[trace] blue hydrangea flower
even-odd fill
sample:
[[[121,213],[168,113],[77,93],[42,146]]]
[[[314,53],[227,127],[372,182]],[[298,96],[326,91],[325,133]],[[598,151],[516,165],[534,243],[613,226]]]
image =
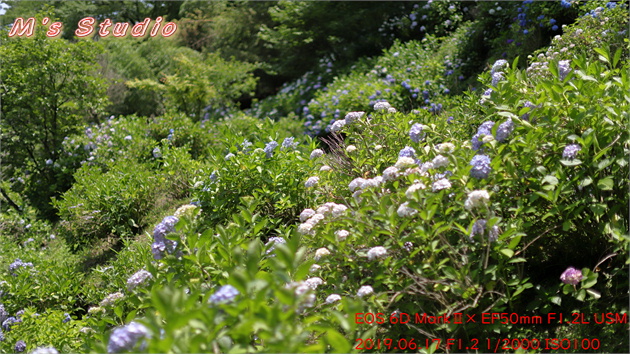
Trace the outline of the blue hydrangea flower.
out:
[[[415,123],[411,128],[409,134],[410,137],[413,142],[418,143],[424,138],[423,127],[420,123]]]
[[[493,74],[497,72],[500,72],[503,68],[507,66],[508,64],[507,60],[503,59],[498,59],[493,65],[491,69],[491,74]]]
[[[155,147],[152,152],[152,153],[155,159],[156,158],[161,158],[162,156],[161,149],[159,147]]]
[[[285,138],[282,144],[282,149],[296,149],[298,144],[297,142],[294,142],[294,137],[288,137],[290,138]]]
[[[581,150],[581,146],[578,144],[570,144],[572,145],[567,145],[564,150],[562,156],[564,159],[571,160],[575,159],[577,157],[577,153]]]
[[[66,323],[71,321],[72,319],[68,313],[64,313],[65,318],[62,321],[62,323]]]
[[[273,156],[273,152],[278,145],[279,144],[275,141],[270,141],[272,142],[267,143],[264,149],[263,149],[266,154],[266,158],[267,156],[269,158]]]
[[[115,329],[110,336],[107,349],[108,349],[108,353],[117,353],[133,350],[139,340],[148,336],[148,329],[144,325],[134,322],[128,323],[128,325]]]
[[[237,289],[230,285],[225,285],[220,288],[210,297],[209,301],[214,304],[232,301],[239,293]]]
[[[154,228],[153,235],[155,241],[161,242],[172,241],[165,238],[170,233],[175,232],[175,226],[179,220],[176,216],[167,216]]]
[[[492,74],[492,86],[496,87],[498,83],[502,80],[504,76],[502,72],[496,72]]]
[[[470,165],[473,166],[470,172],[471,177],[479,179],[484,179],[488,177],[491,170],[490,164],[491,160],[487,155],[476,155],[471,159]]]
[[[127,279],[127,287],[129,291],[133,290],[135,288],[140,285],[144,284],[147,281],[153,277],[148,271],[144,270],[140,270]]]
[[[265,245],[270,245],[270,247],[266,252],[266,254],[268,254],[274,251],[275,247],[275,244],[286,244],[286,240],[284,238],[280,237],[270,237]]]
[[[26,349],[26,344],[23,340],[19,340],[15,345],[14,350],[18,353],[24,352]]]
[[[17,274],[13,272],[19,268],[32,267],[33,267],[33,263],[29,262],[22,262],[19,258],[9,265],[9,269],[13,276],[17,276]]]
[[[241,145],[243,153],[247,153],[250,151],[250,147],[254,144],[252,143],[246,139],[245,139]]]
[[[472,146],[473,150],[479,150],[479,148],[483,145],[483,141],[480,139],[485,135],[492,135],[492,129],[494,126],[495,122],[491,121],[487,121],[483,123],[482,123],[477,132],[473,137],[472,140]]]
[[[414,158],[415,156],[415,149],[411,148],[413,147],[406,146],[405,148],[401,149],[399,153],[399,157],[405,157]]]
[[[9,331],[11,330],[11,326],[16,323],[20,323],[22,322],[21,319],[14,317],[8,317],[7,319],[3,321],[2,326],[1,326],[4,331]]]
[[[512,132],[514,128],[514,126],[513,122],[511,118],[507,118],[509,119],[505,122],[499,125],[497,129],[496,138],[497,141],[502,142],[507,139],[507,138]]]

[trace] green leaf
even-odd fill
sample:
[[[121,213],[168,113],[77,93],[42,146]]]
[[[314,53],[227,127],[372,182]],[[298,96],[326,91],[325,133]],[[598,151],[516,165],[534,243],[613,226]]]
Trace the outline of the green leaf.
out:
[[[551,303],[555,304],[559,306],[561,305],[562,299],[560,296],[554,296],[549,299]]]
[[[614,182],[612,177],[610,176],[600,180],[597,182],[597,186],[600,190],[604,190],[604,191],[608,190],[612,190],[614,187]]]
[[[510,258],[514,255],[514,251],[511,249],[505,248],[507,249],[501,249],[500,252],[509,258]]]
[[[546,183],[552,185],[557,185],[558,183],[558,179],[554,176],[548,175],[543,178],[542,183]]]
[[[576,296],[576,299],[579,301],[584,301],[586,295],[586,291],[584,289],[580,289],[582,290],[579,290]]]
[[[326,341],[331,347],[332,353],[350,353],[351,345],[346,338],[337,331],[331,328],[327,330],[326,337]]]
[[[565,166],[576,166],[581,164],[582,162],[582,161],[578,159],[568,160],[563,159],[559,161]]]

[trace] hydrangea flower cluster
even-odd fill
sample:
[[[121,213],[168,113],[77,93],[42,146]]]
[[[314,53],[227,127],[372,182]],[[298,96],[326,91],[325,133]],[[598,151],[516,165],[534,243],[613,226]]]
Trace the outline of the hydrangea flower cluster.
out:
[[[327,216],[335,218],[343,214],[348,208],[344,205],[329,202],[322,205],[318,208],[316,212],[311,209],[306,209],[300,214],[300,219],[303,223],[299,225],[298,232],[302,234],[313,234],[313,227],[326,218]]]
[[[449,180],[445,178],[443,178],[438,180],[433,183],[432,188],[433,192],[436,192],[441,190],[448,189],[452,186]]]
[[[405,194],[408,199],[410,199],[414,196],[417,191],[426,189],[426,187],[423,183],[419,182],[416,182],[410,186],[406,191]]]
[[[327,305],[328,304],[331,304],[341,300],[342,299],[340,295],[336,294],[332,294],[328,296],[325,301]]]
[[[392,108],[390,104],[386,101],[382,101],[380,102],[376,102],[374,105],[374,110],[381,111],[387,111],[391,108]]]
[[[381,246],[378,246],[371,248],[367,253],[368,260],[372,261],[373,260],[385,257],[387,254],[387,249]]]
[[[568,267],[561,275],[560,278],[562,282],[566,284],[570,284],[574,286],[578,284],[583,278],[582,272],[579,270],[572,267]]]
[[[410,137],[413,142],[418,143],[423,139],[424,139],[425,133],[424,135],[423,130],[424,126],[422,124],[416,123],[414,124],[413,124],[409,132]]]
[[[361,286],[357,293],[357,296],[362,297],[370,295],[374,293],[374,289],[370,286],[368,285],[364,285],[366,286]]]
[[[9,270],[13,276],[18,276],[15,272],[16,270],[20,268],[33,267],[33,263],[31,262],[23,262],[21,259],[17,258],[14,262],[9,265]]]
[[[502,72],[504,68],[505,68],[509,65],[508,64],[507,60],[501,59],[497,60],[497,62],[496,60],[491,69],[491,75],[498,72]]]
[[[275,250],[275,244],[286,244],[286,240],[284,238],[280,237],[270,237],[265,245],[270,247],[266,252],[267,255]]]
[[[316,250],[314,258],[317,262],[318,261],[324,257],[325,257],[331,254],[331,252],[326,248],[320,248]]]
[[[455,149],[455,145],[451,143],[440,143],[442,144],[438,144],[436,147],[437,152],[441,154],[448,154],[452,153]]]
[[[309,177],[305,183],[305,187],[308,188],[315,187],[319,182],[319,177],[313,176],[311,177]]]
[[[319,149],[314,149],[311,153],[310,155],[310,159],[314,159],[323,156],[324,153],[323,150]]]
[[[272,142],[267,143],[264,149],[263,150],[265,153],[267,158],[269,158],[273,156],[273,152],[278,145],[279,144],[275,141],[270,141]]]
[[[490,197],[486,190],[476,190],[469,193],[466,201],[465,202],[465,207],[468,211],[476,208],[480,208],[488,205]]]
[[[133,350],[139,340],[147,337],[149,333],[147,328],[141,324],[136,322],[132,322],[125,326],[117,328],[113,331],[109,339],[108,346],[108,353],[117,353]]]
[[[127,279],[127,287],[129,291],[130,291],[136,288],[136,287],[145,283],[150,279],[152,278],[152,274],[145,270],[140,270]]]
[[[106,307],[110,306],[114,304],[119,300],[123,298],[124,296],[121,292],[117,292],[108,295],[100,302],[100,306],[102,307]]]
[[[346,114],[345,119],[346,124],[351,124],[358,120],[362,118],[365,113],[366,112],[360,111],[356,111],[358,112],[348,112],[350,113]]]
[[[508,118],[504,123],[500,124],[498,128],[497,127],[496,139],[498,142],[502,142],[506,140],[512,132],[514,129],[514,124],[511,118]]]
[[[350,191],[354,192],[355,191],[361,191],[367,188],[380,186],[383,183],[384,179],[382,176],[378,176],[370,179],[366,179],[359,177],[352,180],[348,186]]]
[[[18,317],[13,317],[13,316],[5,319],[2,323],[2,329],[7,332],[11,330],[11,327],[13,324],[20,323],[23,321]]]
[[[281,149],[286,150],[292,150],[296,149],[299,143],[294,141],[295,138],[293,137],[289,137],[284,139],[282,144]]]
[[[318,287],[314,284],[308,284],[305,282],[293,282],[286,284],[286,288],[294,291],[295,296],[299,297],[303,297],[302,301],[299,306],[297,310],[299,312],[303,311],[306,308],[314,306],[316,300],[316,296],[311,292],[314,290],[313,286]]]
[[[470,236],[470,240],[472,241],[476,235],[481,237],[485,234],[487,221],[484,219],[478,219],[473,225],[472,230]],[[499,230],[495,224],[488,232],[488,241],[494,242],[498,240]]]
[[[563,60],[558,62],[558,69],[560,80],[564,80],[566,77],[572,70],[570,66],[570,60]]]
[[[209,302],[213,304],[226,303],[233,301],[235,297],[240,294],[238,290],[231,285],[225,285],[220,288],[209,298]]]
[[[334,233],[339,241],[344,241],[350,235],[349,231],[345,230],[339,230]]]
[[[17,341],[14,348],[15,352],[20,353],[25,351],[27,346],[25,342],[22,340],[18,340],[20,341]]]
[[[398,207],[397,212],[398,216],[401,217],[410,217],[416,214],[417,214],[418,211],[410,207],[409,206],[409,202],[405,202]]]
[[[170,233],[175,232],[175,226],[179,220],[179,218],[175,216],[167,216],[154,228],[153,235],[154,241],[151,247],[154,259],[158,260],[164,257],[166,252],[170,254],[173,253],[177,245],[176,241],[167,239],[166,236]]]
[[[405,146],[405,148],[401,149],[399,153],[399,157],[402,157],[415,158],[415,149],[411,148],[413,147]]]
[[[577,153],[581,150],[581,146],[578,144],[571,144],[566,146],[563,152],[562,156],[564,159],[571,160],[575,159],[577,157]]]
[[[491,170],[490,164],[491,162],[490,158],[486,155],[476,155],[471,159],[470,165],[473,166],[470,172],[471,177],[479,179],[483,179],[488,178],[489,174]]]
[[[491,121],[487,121],[483,123],[482,123],[478,129],[476,134],[472,136],[472,147],[475,151],[480,149],[483,144],[482,140],[484,136],[488,135],[492,136],[492,128],[494,127],[495,123],[496,122]]]

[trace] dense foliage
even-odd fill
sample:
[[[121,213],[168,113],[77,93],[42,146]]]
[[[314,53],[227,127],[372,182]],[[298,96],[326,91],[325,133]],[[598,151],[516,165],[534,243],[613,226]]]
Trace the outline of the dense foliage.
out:
[[[2,106],[2,168],[0,220],[0,352],[453,352],[476,351],[543,352],[628,351],[627,331],[629,242],[628,180],[630,82],[627,2],[554,2],[254,2],[60,2],[48,7],[12,1],[6,19],[45,13],[69,22],[88,14],[132,21],[160,14],[181,24],[178,38],[122,38],[77,40],[64,33],[63,38],[7,38],[3,29],[0,83]],[[574,319],[571,313],[583,314],[589,325],[561,322]],[[570,349],[548,342],[546,338],[570,339]],[[482,323],[487,313],[504,313],[509,316]],[[421,321],[423,314],[443,320]],[[510,339],[506,349],[498,338]]]

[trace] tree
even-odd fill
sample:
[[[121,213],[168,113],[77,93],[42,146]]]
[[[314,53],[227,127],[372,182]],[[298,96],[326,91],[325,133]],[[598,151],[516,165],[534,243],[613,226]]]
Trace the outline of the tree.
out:
[[[105,81],[97,77],[97,56],[101,51],[100,46],[89,40],[83,40],[73,43],[60,39],[47,38],[40,27],[31,38],[9,38],[6,31],[1,32],[2,40],[1,44],[0,99],[3,105],[0,119],[1,165],[3,178],[24,177],[26,187],[24,191],[31,203],[44,217],[55,219],[54,209],[50,206],[50,198],[59,195],[70,187],[73,171],[57,168],[64,137],[79,130],[86,121],[98,120],[107,102]]]

